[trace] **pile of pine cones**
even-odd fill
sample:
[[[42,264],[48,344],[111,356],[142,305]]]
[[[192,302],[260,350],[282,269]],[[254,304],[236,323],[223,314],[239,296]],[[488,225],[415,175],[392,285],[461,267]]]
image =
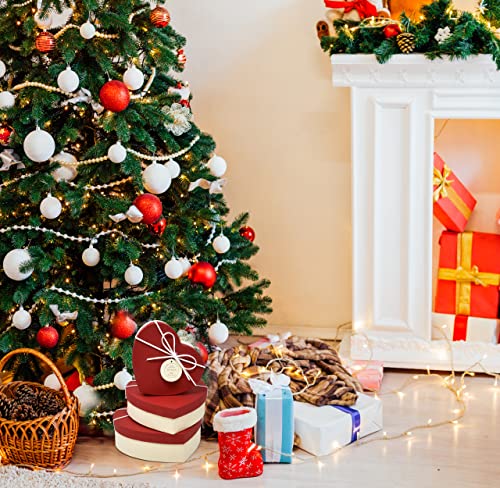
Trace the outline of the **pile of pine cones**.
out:
[[[28,385],[22,384],[14,391],[13,397],[9,397],[0,392],[0,418],[17,421],[23,421],[34,420],[42,417],[55,415],[65,408],[65,403],[62,394],[56,391],[39,390]]]

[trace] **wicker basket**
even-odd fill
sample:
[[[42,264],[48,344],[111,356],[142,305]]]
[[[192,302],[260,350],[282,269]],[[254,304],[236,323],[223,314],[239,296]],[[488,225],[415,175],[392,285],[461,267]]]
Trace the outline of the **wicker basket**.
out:
[[[61,374],[53,362],[40,352],[27,348],[22,348],[10,352],[0,360],[0,372],[4,368],[9,359],[18,354],[32,354],[48,365],[61,384],[66,406],[62,411],[55,415],[28,421],[14,421],[0,418],[0,454],[2,463],[52,469],[61,468],[67,465],[72,457],[77,437],[79,425],[79,403],[76,397],[69,392]],[[19,382],[13,382],[0,386],[0,391],[10,397],[20,385],[26,384],[38,390],[49,390],[51,389],[35,383]]]

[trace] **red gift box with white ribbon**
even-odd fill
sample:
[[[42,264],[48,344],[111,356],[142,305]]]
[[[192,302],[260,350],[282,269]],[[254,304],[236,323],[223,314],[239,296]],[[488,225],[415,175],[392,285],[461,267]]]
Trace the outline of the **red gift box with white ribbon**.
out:
[[[500,321],[496,319],[482,318],[457,315],[436,313],[432,313],[432,323],[433,327],[432,336],[433,340],[441,340],[445,337],[453,341],[484,342],[496,344],[500,341]]]

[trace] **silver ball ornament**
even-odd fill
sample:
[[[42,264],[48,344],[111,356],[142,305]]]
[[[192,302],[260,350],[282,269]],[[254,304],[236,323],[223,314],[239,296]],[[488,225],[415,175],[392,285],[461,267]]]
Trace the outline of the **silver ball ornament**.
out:
[[[140,89],[144,83],[144,74],[134,65],[126,70],[123,76],[123,81],[128,88],[133,91]]]
[[[222,234],[218,236],[213,240],[212,245],[214,249],[218,254],[223,254],[230,250],[231,245],[230,240],[224,235]]]
[[[82,385],[75,389],[73,393],[76,396],[80,403],[80,416],[84,416],[87,414],[99,404],[99,397],[97,393],[92,386],[82,382]]]
[[[171,178],[170,171],[163,165],[154,162],[146,168],[143,172],[143,181],[145,189],[150,193],[157,195],[163,193],[168,190],[171,184]]]
[[[55,151],[55,142],[51,134],[38,128],[34,131],[30,132],[24,140],[23,144],[24,152],[29,159],[35,162],[42,162],[46,161],[52,157]]]
[[[120,141],[119,141],[114,144],[108,149],[108,158],[114,163],[121,163],[126,159],[127,153],[126,149],[123,146]]]
[[[60,201],[49,193],[46,198],[43,199],[40,205],[40,211],[43,216],[48,219],[54,219],[58,218],[61,214],[62,210],[62,206]]]
[[[186,257],[182,257],[184,258],[180,258],[179,261],[181,263],[182,269],[182,275],[186,275],[189,271],[191,269],[192,265],[188,258]]]
[[[70,165],[66,166],[61,164],[60,167],[52,171],[52,175],[55,181],[59,182],[64,181],[73,181],[76,177],[78,173],[76,167]],[[58,161],[70,163],[77,163],[77,159],[71,154],[63,151],[54,156],[54,160]]]
[[[211,174],[215,177],[222,177],[226,172],[227,168],[227,164],[225,160],[221,157],[216,155],[214,155],[210,160],[208,164],[209,169]]]
[[[168,278],[172,279],[176,279],[180,278],[183,274],[183,269],[182,265],[180,261],[174,258],[171,259],[171,260],[167,262],[164,269],[166,274]]]
[[[70,93],[75,91],[79,86],[80,81],[78,76],[76,72],[74,72],[69,66],[59,74],[57,80],[58,87],[62,90]]]
[[[6,275],[11,279],[15,281],[22,281],[28,278],[33,273],[34,269],[33,268],[26,270],[28,271],[21,272],[20,268],[26,263],[30,261],[31,257],[29,253],[26,249],[14,249],[9,252],[4,258],[3,263],[3,268]]]
[[[12,324],[16,329],[20,330],[24,330],[28,328],[31,324],[32,320],[31,314],[27,311],[21,306],[18,310],[14,313],[12,317]]]
[[[95,26],[90,22],[88,21],[81,25],[81,26],[79,31],[81,36],[85,39],[88,40],[92,39],[95,36],[96,32]]]
[[[123,369],[123,370],[115,374],[114,379],[113,381],[115,386],[120,390],[125,390],[127,385],[133,380],[132,375],[126,370],[128,369]]]
[[[82,259],[85,265],[91,267],[93,267],[97,265],[100,261],[100,252],[91,245],[90,244],[89,248],[85,249],[83,253],[82,254]]]
[[[134,286],[135,286],[141,283],[143,279],[143,272],[141,268],[133,264],[130,264],[130,265],[127,269],[124,276],[125,280],[129,285]]]
[[[227,341],[229,336],[229,332],[228,328],[225,324],[218,320],[213,324],[211,325],[208,332],[208,336],[211,344],[218,345],[222,344]]]
[[[13,94],[11,92],[7,91],[4,91],[0,92],[0,109],[5,109],[12,108],[15,104],[15,98]]]
[[[54,390],[59,390],[61,389],[61,385],[59,381],[54,373],[50,373],[45,379],[44,382],[44,386],[45,386]]]
[[[181,169],[180,165],[174,160],[170,160],[164,165],[168,170],[172,179],[176,178],[180,175]]]

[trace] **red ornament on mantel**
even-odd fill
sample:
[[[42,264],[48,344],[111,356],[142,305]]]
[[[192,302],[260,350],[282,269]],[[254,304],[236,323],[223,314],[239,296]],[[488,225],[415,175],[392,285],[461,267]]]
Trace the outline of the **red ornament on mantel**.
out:
[[[147,193],[144,194],[140,195],[135,199],[133,203],[137,208],[143,215],[142,222],[147,225],[155,224],[162,216],[163,208],[161,201],[157,196]]]
[[[56,40],[53,34],[47,31],[43,31],[36,37],[35,42],[35,46],[37,50],[43,53],[47,53],[51,51],[55,48],[56,44]]]
[[[136,332],[137,328],[137,324],[134,319],[132,315],[127,311],[119,310],[114,315],[111,321],[111,333],[113,337],[120,339],[126,339],[132,336]]]
[[[240,235],[251,242],[254,242],[256,235],[255,236],[255,231],[249,226],[243,226],[239,231]]]
[[[36,335],[36,339],[38,343],[41,347],[49,349],[54,348],[58,344],[59,338],[59,333],[54,327],[50,326],[45,326],[40,329]]]
[[[166,27],[170,22],[171,18],[169,13],[167,9],[158,5],[156,8],[152,10],[150,14],[150,18],[151,22],[155,27],[160,28]]]
[[[151,233],[157,236],[162,236],[165,230],[167,225],[167,220],[163,217],[156,222],[148,225],[148,229],[149,229]]]
[[[206,262],[198,262],[193,264],[188,273],[188,278],[192,283],[204,285],[203,286],[208,289],[211,288],[215,283],[217,278],[217,274],[214,267],[210,263]]]
[[[123,82],[116,80],[111,80],[103,85],[100,91],[100,100],[105,109],[115,112],[120,112],[126,109],[130,102],[130,93],[128,88]]]
[[[13,131],[10,127],[5,126],[1,126],[0,129],[0,144],[4,145],[8,144]]]
[[[390,38],[398,35],[401,33],[401,29],[399,25],[400,24],[389,24],[384,27],[383,31],[386,38]]]

